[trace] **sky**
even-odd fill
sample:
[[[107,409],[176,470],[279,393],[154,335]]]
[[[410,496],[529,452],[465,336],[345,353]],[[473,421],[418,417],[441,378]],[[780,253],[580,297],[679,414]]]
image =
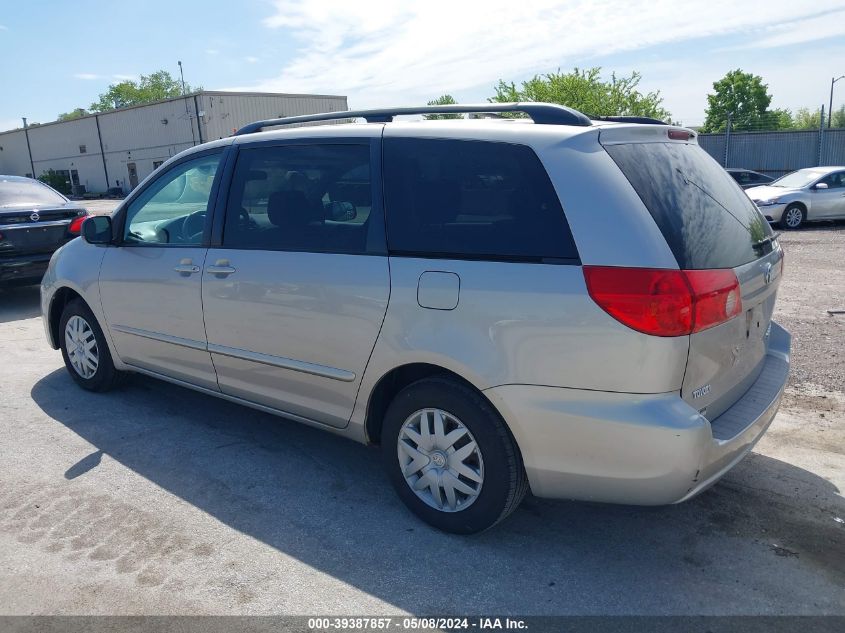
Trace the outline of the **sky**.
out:
[[[178,77],[181,59],[187,83],[213,90],[240,90],[348,95],[350,108],[420,105],[447,92],[463,103],[485,102],[500,79],[519,82],[544,73],[600,66],[605,77],[641,72],[641,91],[659,90],[674,120],[694,126],[704,121],[707,92],[727,71],[737,68],[762,76],[773,97],[772,108],[815,108],[828,103],[831,79],[845,74],[845,0],[645,0],[485,0],[481,2],[456,0],[239,0],[235,1],[139,0],[42,0],[37,6],[18,0],[0,0],[0,131],[20,126],[21,116],[41,123],[54,120],[59,113],[90,105],[112,83],[163,69]],[[835,107],[845,102],[845,79],[836,85]]]

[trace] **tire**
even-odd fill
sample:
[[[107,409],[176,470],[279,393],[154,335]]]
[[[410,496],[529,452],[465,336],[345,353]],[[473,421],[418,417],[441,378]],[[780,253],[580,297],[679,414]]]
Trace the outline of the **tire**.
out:
[[[794,204],[790,204],[783,212],[779,225],[781,228],[791,230],[797,229],[802,226],[806,219],[806,212],[800,205]]]
[[[494,526],[516,509],[528,490],[528,483],[519,449],[503,421],[489,402],[476,390],[446,376],[437,376],[415,382],[400,391],[390,404],[384,418],[381,439],[382,456],[390,480],[405,505],[422,520],[443,531],[459,534],[477,533]],[[441,424],[442,433],[437,434],[437,424]],[[421,488],[418,492],[411,488],[413,484]]]
[[[101,392],[108,391],[118,384],[123,377],[123,373],[115,369],[105,337],[94,315],[86,304],[78,298],[66,304],[61,316],[59,331],[60,347],[66,368],[76,383],[86,390]],[[81,342],[79,346],[70,336]]]

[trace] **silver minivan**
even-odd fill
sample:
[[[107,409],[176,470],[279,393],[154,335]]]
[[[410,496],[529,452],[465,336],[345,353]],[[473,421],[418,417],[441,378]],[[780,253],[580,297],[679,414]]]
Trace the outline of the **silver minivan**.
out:
[[[697,145],[695,132],[648,120],[611,117],[600,120],[551,104],[489,104],[335,113],[256,122],[230,137],[195,147],[174,157],[143,182],[112,215],[86,219],[82,237],[57,251],[42,282],[42,309],[48,340],[63,356],[70,375],[82,388],[103,392],[129,372],[141,373],[380,446],[388,475],[403,502],[422,519],[443,530],[467,534],[488,528],[512,513],[529,490],[536,496],[648,505],[682,502],[712,485],[750,450],[776,414],[789,369],[790,335],[771,319],[783,267],[783,250],[763,216],[728,174]],[[393,120],[398,114],[520,112],[516,119]],[[337,122],[342,118],[367,122],[290,127],[291,123]]]

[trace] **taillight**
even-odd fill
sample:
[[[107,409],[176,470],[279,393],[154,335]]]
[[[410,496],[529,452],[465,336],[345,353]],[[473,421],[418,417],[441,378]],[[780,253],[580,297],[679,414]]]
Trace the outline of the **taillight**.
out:
[[[631,328],[647,334],[666,337],[686,335],[718,325],[742,313],[739,283],[731,270],[704,270],[692,271],[634,268],[583,266],[588,293],[598,305],[616,319]]]
[[[692,291],[694,307],[693,332],[704,330],[728,321],[742,312],[741,295],[738,281],[735,274],[729,270],[697,270],[683,272],[686,277]]]
[[[82,224],[87,217],[87,215],[83,215],[76,218],[71,222],[68,228],[68,232],[73,235],[80,235],[81,231]]]

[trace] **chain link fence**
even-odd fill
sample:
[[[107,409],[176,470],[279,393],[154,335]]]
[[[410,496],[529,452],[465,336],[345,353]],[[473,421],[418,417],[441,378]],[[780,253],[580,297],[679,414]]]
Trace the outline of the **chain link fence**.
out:
[[[807,167],[845,165],[845,128],[821,128],[813,130],[756,131],[727,131],[715,134],[698,134],[699,145],[725,167],[742,168],[753,170],[774,177],[778,177],[795,170]]]

